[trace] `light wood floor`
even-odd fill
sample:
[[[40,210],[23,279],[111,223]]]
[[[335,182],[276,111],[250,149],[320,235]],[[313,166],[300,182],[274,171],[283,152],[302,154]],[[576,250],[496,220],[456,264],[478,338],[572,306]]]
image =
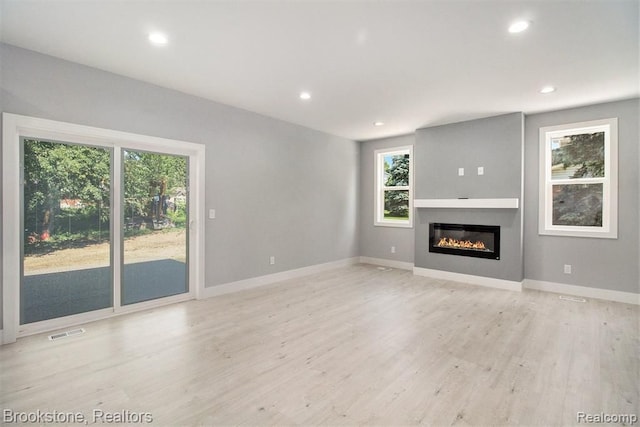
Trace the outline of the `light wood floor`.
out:
[[[591,300],[584,304],[560,300],[556,294],[532,291],[510,292],[419,277],[402,270],[382,271],[371,265],[357,265],[239,293],[180,304],[88,324],[84,335],[51,342],[43,335],[32,336],[0,348],[0,407],[20,411],[81,411],[90,418],[93,410],[151,412],[155,425],[415,425],[576,425],[576,413],[639,413],[639,306]]]

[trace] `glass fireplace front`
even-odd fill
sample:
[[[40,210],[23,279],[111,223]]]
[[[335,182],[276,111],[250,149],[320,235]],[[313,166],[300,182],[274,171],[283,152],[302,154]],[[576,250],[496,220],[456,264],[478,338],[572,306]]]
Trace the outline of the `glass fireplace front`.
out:
[[[499,260],[500,258],[500,226],[461,224],[429,223],[429,252],[476,257]]]

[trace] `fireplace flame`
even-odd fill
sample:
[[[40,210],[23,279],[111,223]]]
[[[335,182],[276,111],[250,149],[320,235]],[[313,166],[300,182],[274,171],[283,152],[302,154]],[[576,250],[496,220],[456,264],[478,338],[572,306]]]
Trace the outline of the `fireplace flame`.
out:
[[[446,237],[442,237],[439,241],[436,246],[438,247],[455,248],[465,249],[480,250],[488,250],[485,246],[484,242],[480,241],[473,242],[469,240],[460,240]]]

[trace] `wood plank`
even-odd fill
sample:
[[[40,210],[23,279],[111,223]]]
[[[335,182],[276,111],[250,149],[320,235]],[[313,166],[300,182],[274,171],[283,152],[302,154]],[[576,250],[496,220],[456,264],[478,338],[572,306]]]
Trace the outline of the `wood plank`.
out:
[[[374,266],[360,264],[201,301],[191,301],[85,324],[86,334],[51,342],[43,335],[34,335],[0,348],[0,400],[2,407],[16,411],[56,410],[81,412],[90,417],[93,410],[151,412],[156,425],[328,425],[575,425],[577,412],[639,413],[639,334],[640,306],[594,300],[581,303],[559,300],[556,294],[528,290],[518,293],[417,276],[403,270],[380,271]]]

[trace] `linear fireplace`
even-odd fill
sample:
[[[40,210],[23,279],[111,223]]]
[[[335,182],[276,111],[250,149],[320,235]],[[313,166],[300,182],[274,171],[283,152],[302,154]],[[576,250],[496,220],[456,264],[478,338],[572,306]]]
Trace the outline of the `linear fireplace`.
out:
[[[429,223],[429,252],[484,258],[500,260],[500,226],[460,224]]]

